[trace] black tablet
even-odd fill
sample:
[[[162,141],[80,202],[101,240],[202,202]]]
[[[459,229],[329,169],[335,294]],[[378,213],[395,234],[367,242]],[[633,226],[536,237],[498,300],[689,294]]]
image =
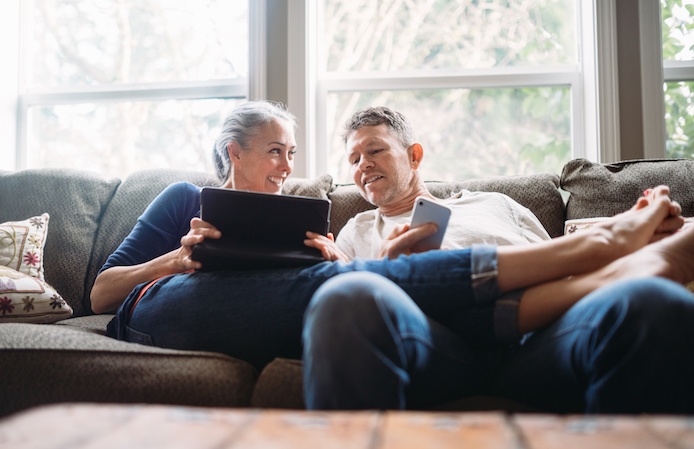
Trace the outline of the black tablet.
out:
[[[238,270],[261,269],[308,266],[324,260],[319,250],[305,246],[306,231],[311,231],[325,235],[328,233],[331,202],[327,199],[253,192],[211,187],[204,187],[201,191],[201,218],[215,226],[222,234],[221,239],[208,239],[193,248],[192,258],[203,263],[203,270],[230,269]]]

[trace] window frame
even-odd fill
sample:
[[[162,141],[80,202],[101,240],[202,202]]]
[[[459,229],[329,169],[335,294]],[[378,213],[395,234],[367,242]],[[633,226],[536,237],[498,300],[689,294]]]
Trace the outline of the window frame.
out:
[[[28,89],[26,85],[27,68],[25,59],[28,55],[27,30],[23,29],[23,24],[27,23],[30,7],[29,2],[16,0],[19,4],[16,17],[19,23],[17,31],[19,44],[17,101],[16,112],[16,139],[14,159],[14,170],[27,169],[28,151],[29,109],[36,106],[49,106],[84,103],[92,103],[99,104],[115,102],[137,101],[186,100],[225,99],[266,98],[266,59],[267,47],[265,37],[267,33],[266,26],[267,0],[248,0],[249,8],[249,78],[219,79],[209,81],[158,83],[144,83],[121,85],[90,86],[73,88],[38,88]]]
[[[333,92],[382,89],[497,88],[524,86],[567,86],[571,88],[572,108],[572,157],[583,157],[591,160],[612,162],[619,159],[618,104],[616,42],[616,0],[577,1],[576,11],[577,25],[580,34],[578,64],[546,66],[541,71],[534,67],[497,68],[493,69],[428,72],[409,71],[396,74],[348,74],[322,73],[318,44],[321,33],[320,25],[315,18],[320,16],[321,0],[302,0],[291,4],[296,8],[289,16],[288,23],[291,44],[292,30],[303,30],[295,33],[301,35],[308,46],[290,45],[287,59],[304,61],[289,68],[290,92],[288,106],[306,126],[298,142],[308,149],[307,163],[299,168],[307,176],[328,172],[327,151],[328,146],[327,123],[316,118],[327,117],[327,95]],[[293,79],[302,79],[302,83],[290,84]]]
[[[660,81],[658,85],[663,87],[660,91],[662,107],[661,115],[663,118],[661,128],[654,131],[649,127],[649,131],[653,133],[658,131],[662,138],[663,153],[654,155],[653,157],[664,157],[665,153],[666,132],[664,102],[664,83],[683,82],[694,82],[694,59],[686,61],[668,60],[663,59],[662,52],[662,33],[661,29],[663,25],[662,12],[660,1],[657,2],[658,9],[657,14],[658,20],[657,24],[647,23],[643,26],[649,30],[654,29],[659,33],[658,38],[659,47],[657,48],[659,61],[662,61],[662,70],[659,78],[655,78],[655,82]],[[646,104],[646,99],[644,96],[644,104]],[[643,66],[647,67],[646,61]],[[655,60],[649,63],[654,64]],[[645,150],[648,151],[648,145]]]

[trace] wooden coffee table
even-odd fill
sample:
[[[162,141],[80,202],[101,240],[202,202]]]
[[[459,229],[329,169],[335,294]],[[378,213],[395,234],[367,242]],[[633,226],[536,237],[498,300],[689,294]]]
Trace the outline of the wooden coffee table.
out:
[[[0,420],[0,449],[47,448],[124,448],[128,449],[145,448],[297,448],[402,449],[417,448],[532,449],[694,448],[694,418],[667,416],[599,416],[509,415],[494,412],[474,413],[424,412],[317,412],[277,410],[200,408],[175,406],[137,405],[63,404],[32,409]]]

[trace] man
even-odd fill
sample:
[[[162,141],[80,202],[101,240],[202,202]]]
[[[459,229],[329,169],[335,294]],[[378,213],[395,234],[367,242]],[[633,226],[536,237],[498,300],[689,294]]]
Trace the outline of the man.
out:
[[[476,244],[515,245],[538,242],[550,238],[543,226],[531,212],[506,195],[490,192],[461,192],[446,200],[437,199],[429,192],[420,174],[419,167],[424,156],[424,148],[415,139],[410,124],[402,114],[384,107],[366,109],[355,114],[348,125],[345,141],[353,180],[363,197],[378,208],[357,215],[344,226],[337,238],[337,247],[317,234],[312,235],[328,260],[350,260],[356,257],[369,258],[387,257],[393,259],[402,254],[410,254],[414,244],[436,231],[433,225],[412,229],[408,227],[417,196],[424,196],[448,206],[453,211],[441,247],[447,249],[464,248]]]
[[[693,366],[670,366],[682,358],[672,344],[688,325],[678,315],[694,317],[692,296],[670,285],[620,284],[583,299],[592,288],[575,295],[575,281],[558,281],[543,287],[512,291],[503,296],[496,290],[489,294],[500,298],[474,312],[452,313],[447,308],[437,309],[435,298],[424,305],[415,303],[398,286],[371,273],[347,273],[327,281],[315,294],[304,318],[304,387],[307,407],[319,409],[405,408],[429,406],[456,397],[499,392],[533,405],[558,411],[625,412],[686,410],[692,394],[674,386]],[[358,215],[341,230],[336,246],[329,238],[314,238],[315,244],[329,260],[409,255],[416,243],[435,232],[435,226],[407,227],[416,196],[430,196],[418,173],[424,149],[414,141],[409,125],[402,115],[383,107],[357,112],[347,126],[345,141],[354,181],[366,199],[378,208]],[[515,245],[545,240],[548,236],[531,213],[503,195],[463,193],[450,202],[454,213],[443,246],[452,248],[480,243]],[[546,301],[537,316],[547,310],[553,318],[570,309],[550,326],[532,334],[527,332],[539,326],[519,327],[526,317],[518,311],[539,299]],[[499,288],[488,281],[502,270],[501,264],[478,269],[479,277],[473,279],[473,289]],[[635,400],[646,384],[663,396]],[[693,334],[685,336],[685,352],[692,351]],[[675,299],[671,301],[651,301],[649,295]],[[668,321],[668,330],[648,318]],[[654,364],[664,371],[656,375],[649,368]],[[681,404],[672,404],[681,390]],[[598,280],[612,276],[597,272]],[[530,272],[534,267],[514,267]]]

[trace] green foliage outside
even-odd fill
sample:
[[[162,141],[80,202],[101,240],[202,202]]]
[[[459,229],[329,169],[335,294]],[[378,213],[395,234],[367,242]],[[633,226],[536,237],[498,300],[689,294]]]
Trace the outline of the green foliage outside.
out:
[[[484,0],[472,1],[426,0],[413,2],[404,0],[324,0],[325,24],[325,67],[329,73],[399,73],[411,71],[463,73],[468,70],[484,70],[499,73],[530,67],[537,68],[576,63],[575,0]],[[349,182],[348,167],[344,160],[344,145],[340,138],[342,125],[354,111],[368,106],[385,105],[404,113],[412,123],[418,139],[425,146],[425,161],[421,169],[425,179],[454,180],[504,175],[522,175],[540,172],[558,172],[571,157],[571,91],[567,85],[525,87],[425,88],[330,93],[327,100],[328,168],[338,181]]]
[[[666,134],[666,157],[677,158],[694,158],[694,80],[681,80],[683,81],[666,83],[664,87]],[[694,5],[694,0],[661,0],[663,25],[663,60],[690,61],[694,59]]]

